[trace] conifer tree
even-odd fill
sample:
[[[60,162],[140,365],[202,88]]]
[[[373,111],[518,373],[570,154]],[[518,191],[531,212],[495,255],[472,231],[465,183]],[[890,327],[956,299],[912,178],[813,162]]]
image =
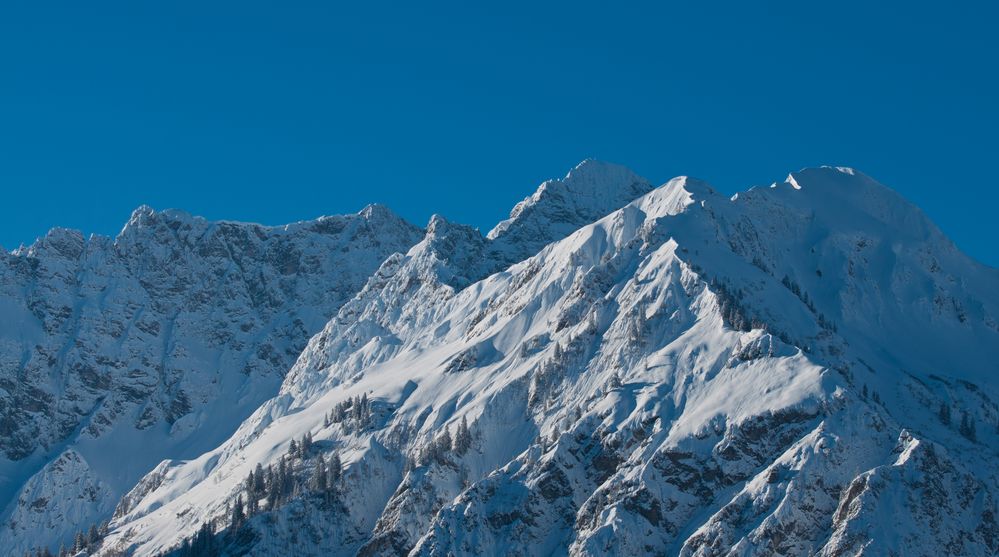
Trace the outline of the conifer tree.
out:
[[[265,485],[266,479],[263,468],[261,463],[258,462],[256,466],[254,475],[255,493],[259,494],[263,494],[265,489]]]
[[[951,413],[950,408],[948,404],[942,402],[939,409],[938,414],[940,421],[945,425],[951,425]]]
[[[975,422],[965,410],[962,414],[961,423],[959,429],[960,433],[969,440],[974,441],[976,440]]]
[[[74,551],[78,552],[83,550],[86,548],[86,544],[83,532],[78,530],[74,538]]]
[[[454,450],[457,455],[463,455],[470,449],[472,441],[470,432],[468,426],[466,417],[464,415],[457,429],[454,440]]]
[[[301,445],[301,449],[302,457],[306,458],[311,450],[313,444],[313,440],[311,432],[306,432],[302,438]]]
[[[316,460],[316,462],[311,481],[311,488],[316,491],[322,493],[326,493],[328,486],[328,473],[325,459],[321,453]]]
[[[328,485],[331,489],[337,486],[341,478],[343,470],[341,460],[338,454],[334,452],[328,464],[328,474],[329,478]]]
[[[242,495],[238,495],[232,510],[231,522],[234,528],[238,528],[245,521],[246,517]]]
[[[443,432],[437,440],[437,446],[439,454],[442,455],[447,452],[451,451],[452,447],[452,437],[450,433],[449,427],[445,427]]]

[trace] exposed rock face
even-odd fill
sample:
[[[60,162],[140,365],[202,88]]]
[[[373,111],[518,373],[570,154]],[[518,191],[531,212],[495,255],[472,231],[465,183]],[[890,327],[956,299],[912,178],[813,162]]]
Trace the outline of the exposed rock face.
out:
[[[655,189],[622,168],[588,161],[561,180],[547,182],[487,236],[435,216],[422,239],[405,252],[389,256],[302,350],[276,392],[219,444],[185,460],[161,462],[120,501],[107,534],[93,550],[97,555],[206,553],[215,555],[990,555],[999,551],[997,521],[999,389],[994,370],[999,357],[999,273],[962,255],[921,212],[886,188],[850,169],[822,168],[793,173],[785,182],[726,198],[699,181],[681,176]]]
[[[28,248],[0,256],[0,307],[4,322],[0,327],[0,440],[3,507],[12,500],[7,528],[0,532],[0,546],[21,547],[40,532],[59,532],[107,517],[119,496],[164,457],[192,457],[224,440],[260,403],[274,395],[283,377],[308,340],[361,286],[374,269],[390,254],[408,249],[422,233],[384,208],[372,205],[357,215],[331,217],[280,227],[208,221],[177,211],[156,212],[147,207],[138,208],[115,240],[101,237],[84,238],[78,231],[56,229]],[[52,479],[67,472],[66,459],[71,457],[93,482],[93,502],[62,509],[58,490],[45,504],[36,499],[25,508],[20,484],[40,469],[41,476],[29,480],[24,489],[37,490],[37,484],[75,483],[74,477]],[[73,520],[62,520],[63,513],[72,513]]]

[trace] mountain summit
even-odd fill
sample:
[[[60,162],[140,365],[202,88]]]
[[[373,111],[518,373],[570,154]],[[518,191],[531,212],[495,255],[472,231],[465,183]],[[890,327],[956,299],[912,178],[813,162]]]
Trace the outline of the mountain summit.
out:
[[[793,173],[783,182],[725,197],[695,178],[678,177],[658,187],[616,165],[586,160],[562,179],[545,182],[487,235],[435,215],[423,232],[403,223],[359,235],[347,217],[282,230],[309,247],[313,232],[337,230],[347,254],[366,246],[364,277],[344,287],[292,336],[268,373],[253,367],[246,376],[274,378],[244,401],[238,423],[216,428],[192,417],[197,399],[171,423],[150,400],[171,400],[161,386],[127,404],[132,388],[89,386],[91,411],[78,422],[100,426],[105,407],[133,417],[152,407],[154,427],[119,419],[88,440],[59,445],[58,458],[44,461],[26,444],[16,456],[39,467],[8,506],[7,547],[26,548],[40,540],[54,546],[66,537],[43,529],[85,507],[88,519],[111,519],[82,545],[92,555],[825,555],[989,555],[998,552],[999,420],[999,272],[965,256],[913,205],[867,176],[847,168],[815,168]],[[164,214],[147,233],[150,246],[113,244],[136,260],[95,274],[102,277],[138,276],[135,288],[187,298],[200,292],[179,273],[154,273],[164,262],[195,261],[214,225]],[[34,299],[59,316],[61,301],[103,291],[37,255],[50,252],[51,261],[91,261],[81,237],[58,231],[44,250],[4,256],[10,278],[22,268],[44,268],[51,287],[15,306],[29,325]],[[289,264],[284,249],[269,250],[260,232],[252,244],[223,244],[223,269],[192,284],[216,285],[231,273],[249,282],[260,267],[271,280],[303,281],[303,260],[323,266],[334,251],[305,250]],[[121,490],[84,489],[66,478],[103,482],[93,447],[114,430],[116,458],[129,463],[136,442],[182,427],[191,444],[164,453],[163,462],[134,459],[149,472]],[[278,302],[251,296],[240,307],[268,307],[267,316],[305,313],[300,290],[288,287]],[[259,354],[239,332],[243,320],[210,311],[212,332]],[[76,326],[43,326],[30,339],[66,344]],[[128,332],[145,322],[132,306],[105,305]],[[24,345],[8,339],[5,373],[17,378]],[[162,334],[135,340],[139,356],[160,357]],[[213,385],[214,369],[184,368],[188,380]],[[108,496],[89,506],[76,502],[90,493],[124,493],[112,510]],[[212,302],[228,308],[229,290],[213,290]],[[401,246],[374,262],[373,246]],[[373,241],[388,229],[397,242]],[[61,363],[55,377],[78,369]]]

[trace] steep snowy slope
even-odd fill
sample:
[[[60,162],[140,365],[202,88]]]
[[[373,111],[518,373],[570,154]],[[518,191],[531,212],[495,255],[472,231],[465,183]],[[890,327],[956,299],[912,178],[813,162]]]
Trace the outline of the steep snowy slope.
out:
[[[794,173],[786,182],[725,198],[697,179],[677,178],[610,213],[618,195],[599,196],[609,214],[591,223],[560,239],[568,225],[545,223],[565,215],[593,215],[570,202],[568,180],[543,186],[485,239],[463,227],[433,218],[425,238],[404,255],[391,256],[309,344],[284,379],[279,395],[263,404],[227,441],[193,460],[163,463],[124,498],[97,555],[169,553],[246,555],[674,555],[981,555],[999,552],[997,441],[999,273],[963,256],[918,210],[878,183],[849,169],[821,168]],[[549,232],[551,244],[518,262],[539,236],[521,230]]]
[[[276,393],[284,375],[311,336],[349,299],[387,256],[417,243],[421,232],[381,206],[371,206],[356,215],[330,217],[279,227],[208,221],[179,212],[138,208],[117,238],[84,237],[77,231],[56,229],[30,247],[0,255],[0,467],[0,508],[4,508],[0,547],[14,552],[47,540],[53,548],[93,522],[109,518],[118,499],[163,458],[193,458],[227,438],[252,411]]]

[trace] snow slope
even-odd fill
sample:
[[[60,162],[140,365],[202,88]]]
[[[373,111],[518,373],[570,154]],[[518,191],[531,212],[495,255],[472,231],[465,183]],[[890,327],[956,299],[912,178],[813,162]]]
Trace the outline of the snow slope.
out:
[[[138,208],[117,238],[83,237],[78,231],[55,229],[31,246],[0,255],[0,491],[0,509],[4,509],[0,546],[14,552],[46,540],[53,549],[92,523],[109,518],[118,499],[162,459],[195,457],[226,439],[243,419],[276,393],[284,375],[308,340],[364,283],[368,276],[390,253],[407,250],[422,233],[383,207],[371,206],[355,215],[328,217],[281,227],[209,221],[180,212]]]
[[[123,498],[96,555],[171,553],[194,538],[195,549],[229,555],[985,555],[998,552],[997,491],[999,316],[999,273],[964,256],[918,209],[866,176],[845,168],[815,168],[791,174],[785,182],[724,197],[696,179],[680,177],[652,190],[623,169],[588,160],[563,180],[546,183],[487,236],[435,216],[422,239],[405,253],[388,257],[361,288],[309,342],[284,378],[277,395],[263,403],[222,443],[194,458],[163,462]],[[288,472],[267,476],[267,497],[247,488],[246,477],[258,467]],[[344,464],[343,476],[322,484],[314,473],[335,454]],[[233,510],[252,499],[260,508],[244,518]],[[306,450],[295,449],[306,434],[313,440]]]

